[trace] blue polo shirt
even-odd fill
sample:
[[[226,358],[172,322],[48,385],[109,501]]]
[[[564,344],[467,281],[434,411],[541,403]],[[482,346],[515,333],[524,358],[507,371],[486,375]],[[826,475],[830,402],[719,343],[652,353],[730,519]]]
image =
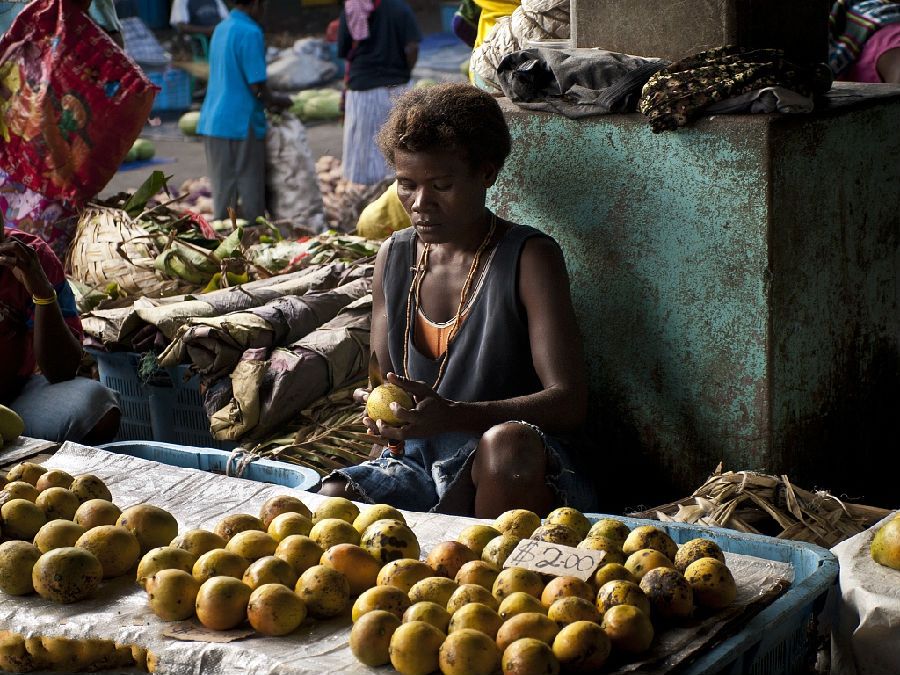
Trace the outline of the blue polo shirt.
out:
[[[251,93],[250,85],[266,81],[265,45],[262,28],[249,15],[238,9],[232,9],[228,17],[218,25],[210,41],[209,54],[210,72],[205,99],[203,103],[197,133],[202,135],[235,140],[242,140],[248,137],[248,131],[252,128],[256,137],[261,139],[265,138],[266,124],[263,104]]]

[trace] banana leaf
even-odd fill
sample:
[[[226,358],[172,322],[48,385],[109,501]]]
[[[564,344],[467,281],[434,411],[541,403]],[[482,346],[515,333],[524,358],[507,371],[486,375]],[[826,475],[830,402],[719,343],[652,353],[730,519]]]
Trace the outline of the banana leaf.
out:
[[[124,209],[132,218],[137,217],[145,208],[150,199],[164,189],[168,192],[167,182],[172,176],[165,176],[163,172],[157,170],[152,172],[145,182],[144,182],[125,204]]]

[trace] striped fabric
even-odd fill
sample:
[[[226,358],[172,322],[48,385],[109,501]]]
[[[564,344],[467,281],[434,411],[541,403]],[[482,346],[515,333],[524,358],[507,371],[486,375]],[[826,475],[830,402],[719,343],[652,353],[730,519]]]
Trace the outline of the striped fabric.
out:
[[[345,101],[345,120],[343,138],[343,177],[354,184],[372,185],[378,183],[386,178],[392,173],[375,142],[375,136],[386,121],[395,100],[409,89],[409,84],[390,87],[384,87],[361,91],[347,89]]]
[[[375,7],[372,0],[346,0],[344,8],[348,29],[354,41],[366,40],[369,36],[369,28],[368,23],[369,17]]]
[[[885,26],[900,22],[900,0],[835,0],[831,10],[829,21],[830,36],[829,65],[835,76],[839,75],[858,59],[865,43],[876,31]]]

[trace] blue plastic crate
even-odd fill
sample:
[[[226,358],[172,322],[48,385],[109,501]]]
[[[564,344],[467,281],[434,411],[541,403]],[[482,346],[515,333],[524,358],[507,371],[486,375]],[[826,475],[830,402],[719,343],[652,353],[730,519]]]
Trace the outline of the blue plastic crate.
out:
[[[185,71],[175,68],[168,68],[164,70],[150,70],[146,71],[148,79],[160,88],[150,112],[179,111],[186,111],[191,107],[192,97],[192,84],[190,75]]]
[[[210,431],[208,419],[200,392],[200,377],[192,374],[187,366],[166,369],[148,385],[150,418],[154,440],[188,446],[211,447],[229,451],[238,445],[232,441],[221,441],[214,439]]]
[[[807,543],[782,540],[760,535],[746,534],[722,528],[710,528],[681,523],[672,523],[597,514],[586,514],[592,521],[609,516],[622,521],[632,528],[641,525],[652,525],[664,530],[679,544],[700,537],[714,540],[724,551],[792,564],[794,571],[794,581],[786,592],[748,621],[738,633],[728,638],[700,656],[679,672],[685,675],[805,675],[816,656],[816,620],[825,607],[828,591],[837,584],[838,560],[826,549]]]
[[[99,447],[104,450],[157,462],[171,466],[196,469],[221,474],[233,474],[235,467],[229,465],[230,453],[212,448],[180,446],[161,442],[139,442],[125,441],[110,443]],[[271,483],[306,491],[319,483],[319,475],[311,469],[292,466],[284,463],[261,459],[248,464],[240,477],[249,480]]]
[[[106,387],[119,393],[121,416],[120,428],[115,440],[142,440],[153,439],[148,393],[138,374],[139,354],[127,352],[108,353],[88,350],[97,362],[100,382]]]
[[[199,389],[199,377],[191,376],[187,366],[158,370],[147,382],[143,382],[138,373],[140,354],[129,352],[104,352],[88,349],[89,353],[96,359],[101,383],[119,393],[122,419],[116,441],[137,440],[165,442],[188,446],[208,447],[231,451],[238,444],[230,441],[218,441],[212,437]]]

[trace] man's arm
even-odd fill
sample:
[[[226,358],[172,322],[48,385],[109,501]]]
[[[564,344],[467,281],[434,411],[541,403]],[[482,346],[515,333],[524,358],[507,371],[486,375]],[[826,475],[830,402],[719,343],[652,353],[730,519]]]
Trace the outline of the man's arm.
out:
[[[256,83],[250,85],[250,88],[256,98],[261,101],[266,109],[276,112],[289,108],[292,104],[290,97],[272,92],[265,81]]]
[[[404,50],[407,64],[410,71],[412,71],[415,67],[418,59],[419,51],[419,42],[411,42],[406,45]]]
[[[238,58],[245,79],[252,93],[264,106],[267,110],[278,111],[288,108],[293,104],[289,97],[272,92],[266,83],[267,69],[265,58],[266,48],[261,30],[259,33],[248,37],[238,44]]]

